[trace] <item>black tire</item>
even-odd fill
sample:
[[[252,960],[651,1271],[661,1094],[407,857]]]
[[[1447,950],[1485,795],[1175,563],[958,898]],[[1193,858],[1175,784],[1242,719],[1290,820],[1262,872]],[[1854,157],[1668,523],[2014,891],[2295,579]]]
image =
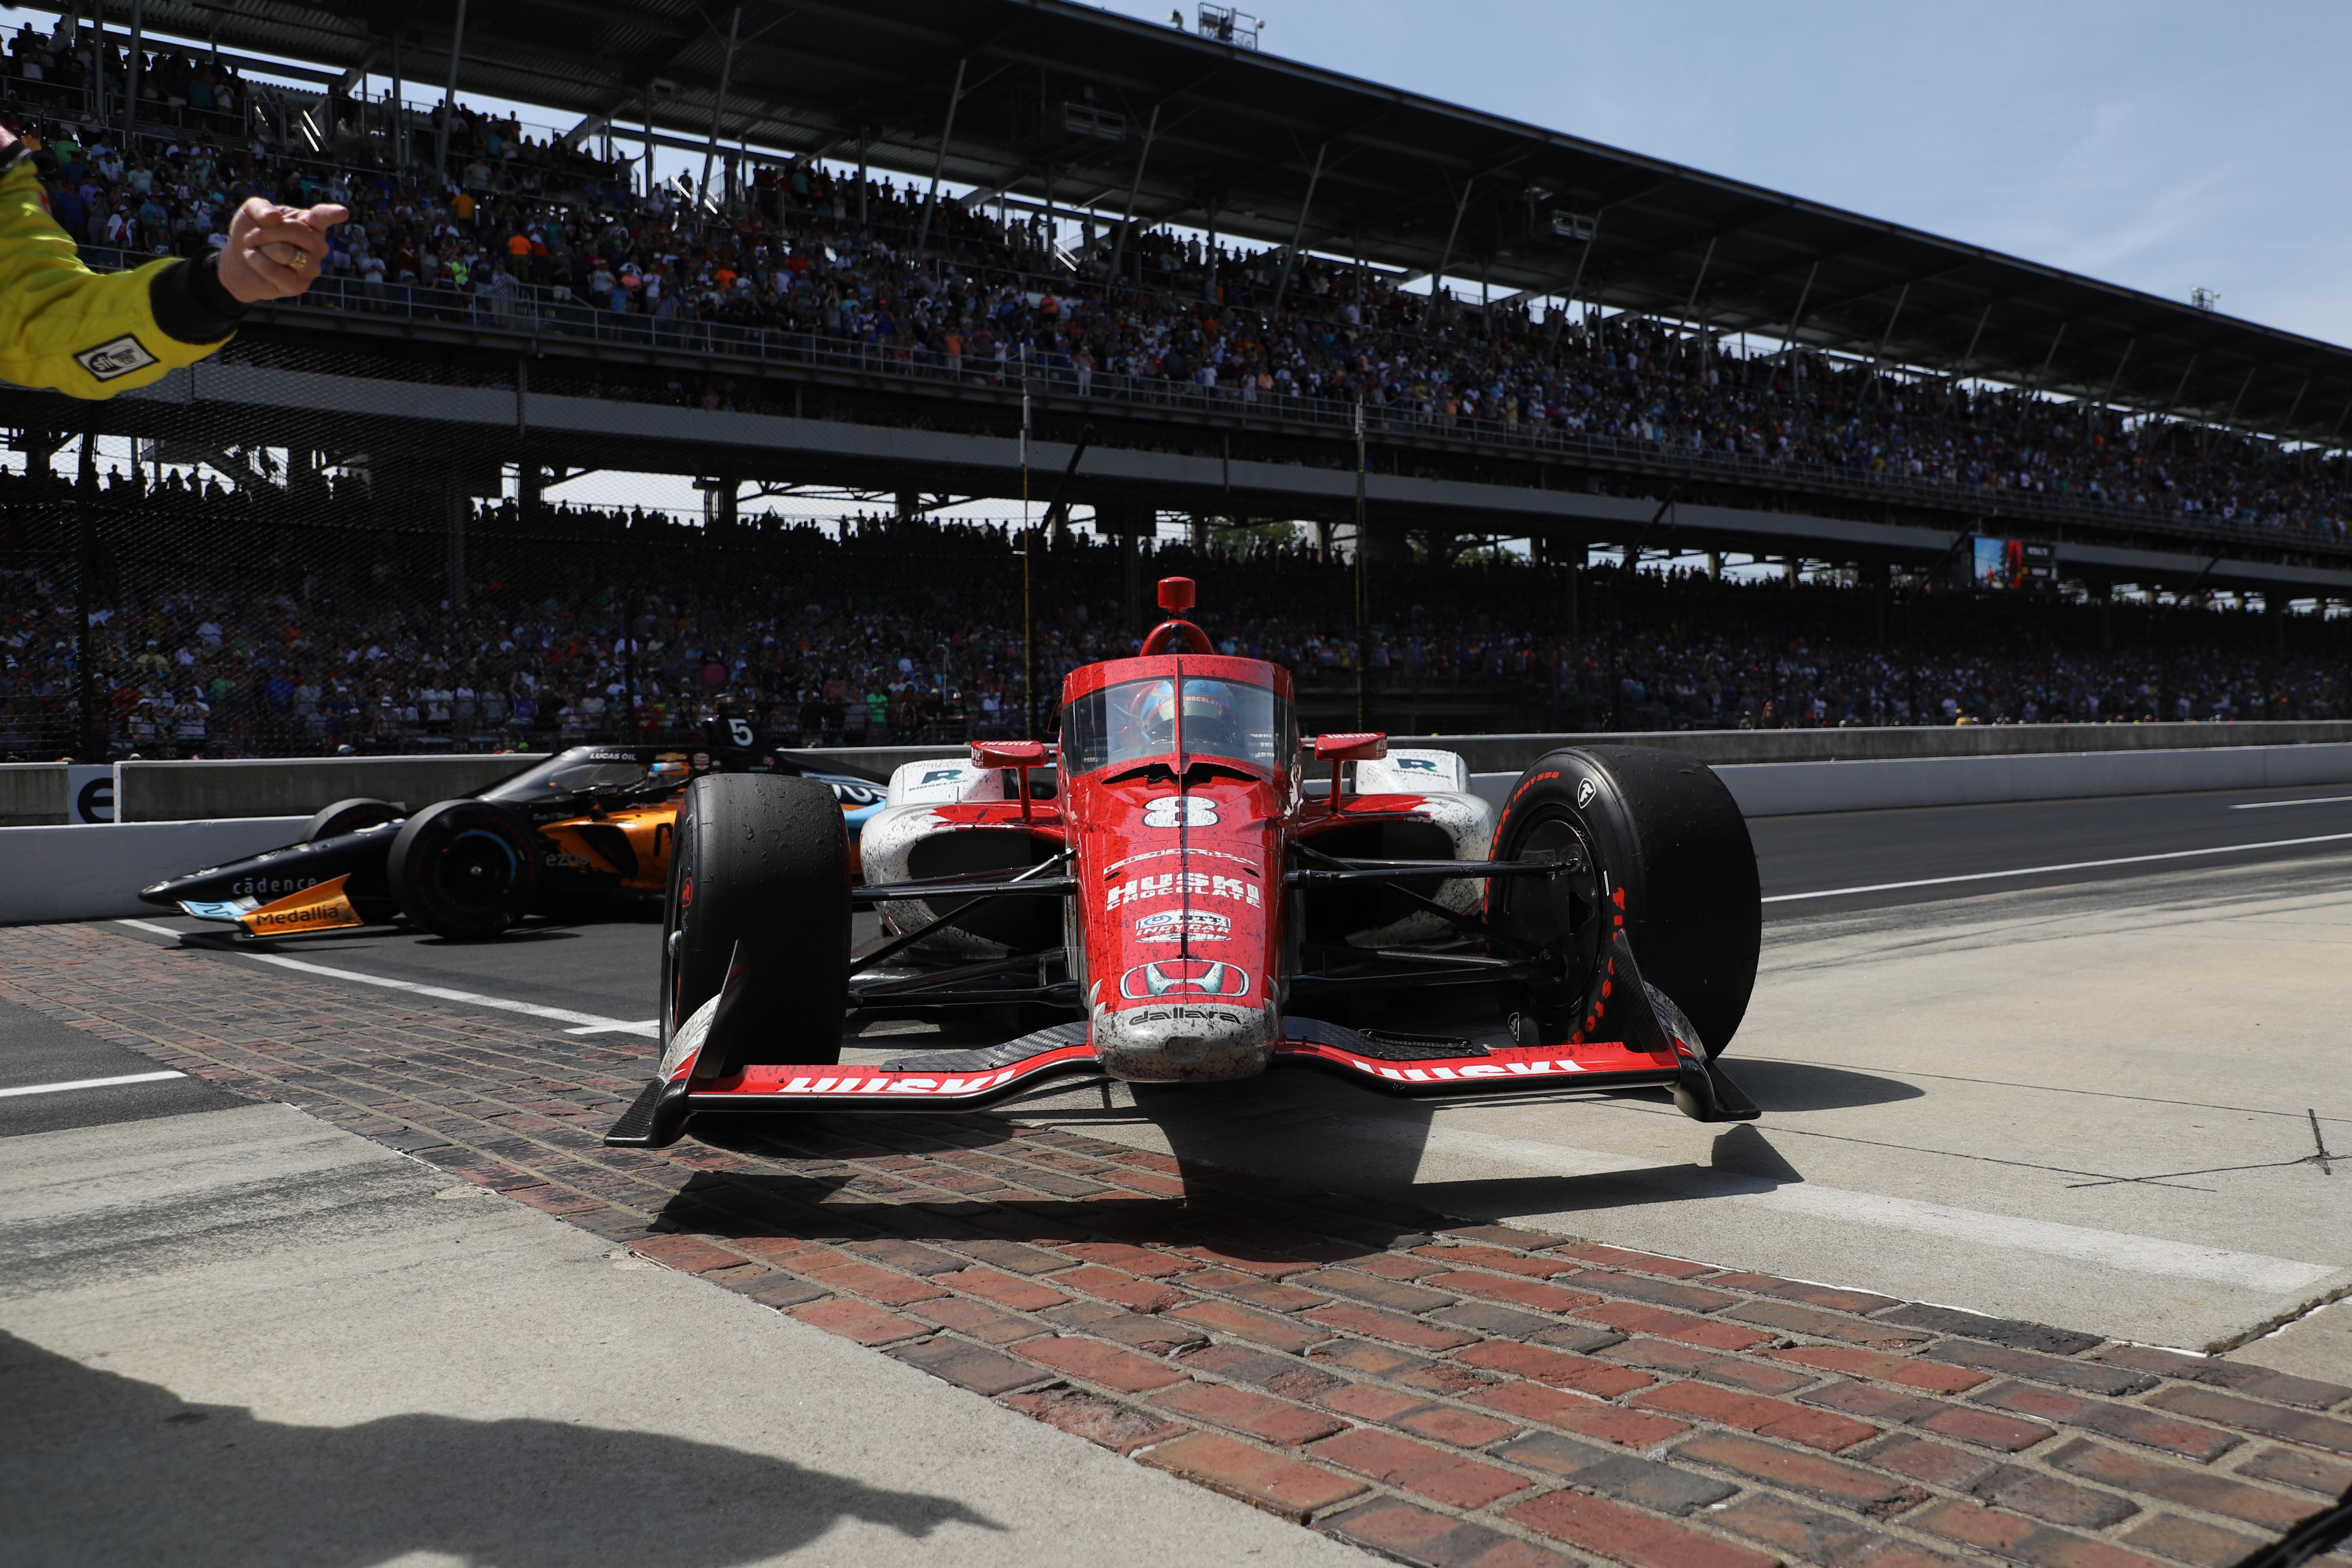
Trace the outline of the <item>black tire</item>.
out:
[[[353,797],[328,805],[313,816],[301,836],[300,842],[310,843],[398,820],[405,814],[399,805],[369,797]]]
[[[744,1024],[712,1044],[724,1057],[699,1064],[697,1077],[721,1076],[757,1064],[836,1064],[847,997],[851,940],[849,849],[842,810],[831,788],[817,781],[780,774],[721,773],[698,778],[683,796],[676,826],[662,945],[662,1037],[666,1041],[722,987],[739,942],[746,961],[745,990],[729,1012]]]
[[[1507,803],[1496,833],[1495,858],[1574,854],[1583,869],[1556,879],[1497,879],[1488,882],[1488,918],[1505,935],[1553,954],[1554,977],[1542,983],[1513,983],[1505,988],[1506,1007],[1528,1014],[1549,1030],[1574,1024],[1599,986],[1601,954],[1619,913],[1642,976],[1685,1012],[1710,1057],[1728,1047],[1748,1006],[1760,953],[1760,892],[1752,843],[1736,802],[1709,768],[1683,753],[1646,747],[1596,746],[1553,751],[1524,772]]]
[[[419,926],[451,940],[478,940],[500,935],[536,905],[543,846],[532,828],[492,803],[461,798],[439,803],[410,817],[394,837],[386,860],[386,881],[402,911]]]

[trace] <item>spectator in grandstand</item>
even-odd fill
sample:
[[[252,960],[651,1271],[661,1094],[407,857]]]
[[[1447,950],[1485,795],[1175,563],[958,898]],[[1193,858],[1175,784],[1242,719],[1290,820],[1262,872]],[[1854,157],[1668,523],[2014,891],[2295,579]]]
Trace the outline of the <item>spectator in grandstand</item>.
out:
[[[56,156],[0,126],[0,374],[20,384],[52,388],[81,398],[104,398],[158,379],[168,370],[194,363],[223,346],[252,303],[300,294],[319,275],[329,229],[347,217],[346,208],[331,203],[297,210],[251,196],[238,207],[218,248],[108,277],[93,274],[77,257],[74,238],[51,214],[51,202],[38,177],[44,157],[54,166]]]

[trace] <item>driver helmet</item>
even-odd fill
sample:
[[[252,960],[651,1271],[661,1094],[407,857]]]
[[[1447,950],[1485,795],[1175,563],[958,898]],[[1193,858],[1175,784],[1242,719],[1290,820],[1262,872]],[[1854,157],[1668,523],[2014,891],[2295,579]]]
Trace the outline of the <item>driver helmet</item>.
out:
[[[1186,752],[1204,752],[1238,757],[1244,755],[1240,704],[1232,690],[1222,682],[1188,679],[1181,698],[1183,737]],[[1162,681],[1147,689],[1139,704],[1138,722],[1147,741],[1154,749],[1173,750],[1179,701],[1172,682]]]
[[[648,765],[647,775],[650,782],[668,784],[681,782],[688,776],[687,759],[680,753],[666,753],[657,757]]]
[[[698,750],[692,752],[689,760],[692,772],[698,775],[713,771],[714,762],[711,753],[707,751]]]

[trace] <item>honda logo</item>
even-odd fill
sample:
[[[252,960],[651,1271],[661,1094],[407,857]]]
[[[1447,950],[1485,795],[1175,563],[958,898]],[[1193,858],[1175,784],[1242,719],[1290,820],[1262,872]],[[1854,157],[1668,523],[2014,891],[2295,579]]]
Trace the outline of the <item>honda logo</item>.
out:
[[[1171,958],[1132,967],[1121,977],[1120,993],[1125,999],[1142,1000],[1173,995],[1234,997],[1245,995],[1250,988],[1250,977],[1244,970],[1228,963],[1195,958]]]

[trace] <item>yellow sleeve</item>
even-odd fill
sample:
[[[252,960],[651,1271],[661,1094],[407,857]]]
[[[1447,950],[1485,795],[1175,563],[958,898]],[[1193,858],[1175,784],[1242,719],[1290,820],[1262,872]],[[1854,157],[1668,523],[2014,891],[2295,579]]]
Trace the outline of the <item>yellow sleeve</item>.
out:
[[[227,342],[235,322],[182,308],[172,324],[182,332],[212,333],[209,341],[185,341],[159,324],[153,294],[159,273],[192,265],[173,258],[153,262],[130,272],[99,275],[83,266],[67,232],[49,216],[45,195],[30,161],[21,161],[0,180],[0,378],[22,385],[54,389],[82,399],[101,399],[158,380],[169,370],[194,363]],[[172,296],[183,300],[189,291],[180,288]]]

